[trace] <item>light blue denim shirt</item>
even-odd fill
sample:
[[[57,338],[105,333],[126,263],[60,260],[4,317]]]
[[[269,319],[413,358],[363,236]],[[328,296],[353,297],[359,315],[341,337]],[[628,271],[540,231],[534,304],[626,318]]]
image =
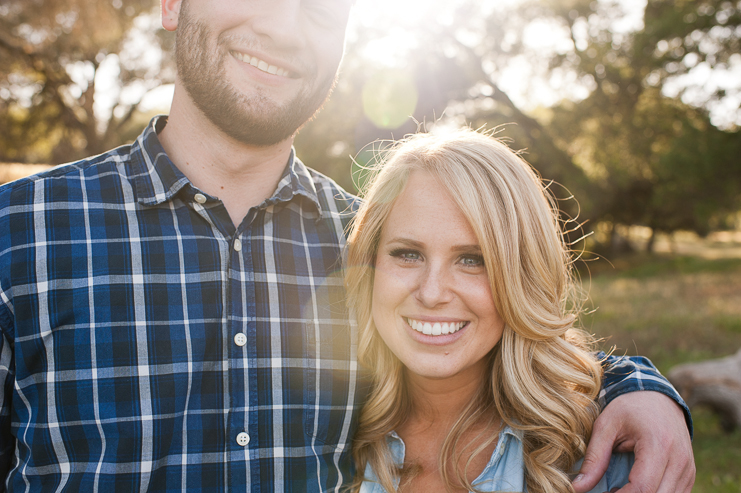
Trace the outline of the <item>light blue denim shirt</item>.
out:
[[[488,463],[482,472],[472,484],[480,490],[486,492],[526,492],[522,440],[523,435],[522,431],[505,426],[500,433],[497,445]],[[634,461],[634,454],[613,454],[606,473],[595,487],[588,493],[602,493],[607,492],[614,487],[621,487],[628,483],[628,477]],[[405,445],[403,440],[393,431],[388,438],[391,454],[395,462],[399,465],[403,464],[405,455]],[[388,493],[376,481],[377,477],[369,464],[365,470],[364,475],[366,479],[361,486],[360,493]],[[581,459],[575,466],[576,472],[581,465]]]

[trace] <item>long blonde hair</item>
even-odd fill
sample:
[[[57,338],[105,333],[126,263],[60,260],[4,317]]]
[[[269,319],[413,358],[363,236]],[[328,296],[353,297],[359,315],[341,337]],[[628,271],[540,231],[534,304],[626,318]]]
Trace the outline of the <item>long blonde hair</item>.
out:
[[[460,130],[443,137],[417,133],[393,147],[377,174],[354,221],[348,244],[346,283],[349,303],[359,322],[358,360],[370,372],[371,390],[360,415],[359,428],[352,446],[357,469],[353,490],[358,491],[366,465],[371,466],[385,490],[394,491],[394,480],[409,478],[415,472],[393,465],[385,436],[404,422],[412,406],[405,390],[403,366],[378,335],[371,314],[375,261],[383,225],[413,169],[431,173],[450,193],[477,234],[497,310],[506,324],[502,338],[489,357],[491,370],[482,389],[449,432],[439,456],[440,471],[449,488],[457,485],[475,491],[475,486],[457,466],[454,480],[448,473],[447,464],[458,464],[464,453],[476,455],[498,438],[492,435],[473,451],[457,445],[468,425],[498,416],[507,424],[524,432],[523,446],[527,488],[532,493],[574,491],[566,473],[583,454],[598,410],[595,401],[601,382],[601,367],[588,351],[591,339],[582,331],[573,327],[578,309],[574,304],[570,254],[563,241],[555,204],[532,168],[508,147],[491,136],[469,130]]]

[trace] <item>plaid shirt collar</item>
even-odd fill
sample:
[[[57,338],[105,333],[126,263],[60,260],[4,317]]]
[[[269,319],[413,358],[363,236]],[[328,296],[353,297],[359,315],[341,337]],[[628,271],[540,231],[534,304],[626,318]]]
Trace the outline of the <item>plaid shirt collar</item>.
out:
[[[185,189],[192,195],[198,191],[170,159],[158,139],[158,134],[167,124],[167,116],[160,115],[152,119],[148,126],[133,145],[131,153],[132,173],[132,180],[135,186],[137,202],[143,205],[152,206],[163,204]],[[315,184],[308,169],[295,155],[295,149],[292,148],[287,164],[272,196],[257,207],[264,208],[280,202],[287,202],[298,196],[307,197],[315,206],[320,216],[322,211]]]

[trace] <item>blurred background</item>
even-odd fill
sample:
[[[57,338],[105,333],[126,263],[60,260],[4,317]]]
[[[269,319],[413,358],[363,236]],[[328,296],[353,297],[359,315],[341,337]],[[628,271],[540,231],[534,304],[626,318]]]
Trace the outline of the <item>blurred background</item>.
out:
[[[347,47],[337,88],[321,113],[301,130],[294,143],[301,160],[353,191],[364,181],[363,168],[386,141],[423,128],[432,132],[463,125],[495,129],[549,181],[571,231],[570,238],[585,261],[578,263],[582,281],[591,298],[581,323],[619,354],[646,354],[666,373],[672,366],[733,355],[741,344],[741,2],[706,0],[357,0],[348,33]],[[0,183],[131,142],[154,115],[168,112],[174,76],[173,35],[161,29],[157,0],[0,0]],[[694,444],[698,469],[696,492],[741,492],[741,432],[698,401]]]

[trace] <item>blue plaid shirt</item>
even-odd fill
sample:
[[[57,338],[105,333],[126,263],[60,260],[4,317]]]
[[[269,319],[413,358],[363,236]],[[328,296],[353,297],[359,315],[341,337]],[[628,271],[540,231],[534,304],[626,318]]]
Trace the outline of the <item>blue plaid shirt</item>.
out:
[[[159,117],[131,145],[0,187],[0,381],[4,383],[0,406],[0,474],[9,490],[35,491],[336,491],[353,473],[349,447],[363,393],[355,361],[356,332],[345,307],[340,261],[345,229],[358,200],[292,156],[273,196],[251,210],[236,229],[221,201],[195,188],[167,157],[156,136],[167,120]],[[673,393],[651,366],[625,359],[619,366],[621,373],[607,379],[605,399],[645,387]]]

